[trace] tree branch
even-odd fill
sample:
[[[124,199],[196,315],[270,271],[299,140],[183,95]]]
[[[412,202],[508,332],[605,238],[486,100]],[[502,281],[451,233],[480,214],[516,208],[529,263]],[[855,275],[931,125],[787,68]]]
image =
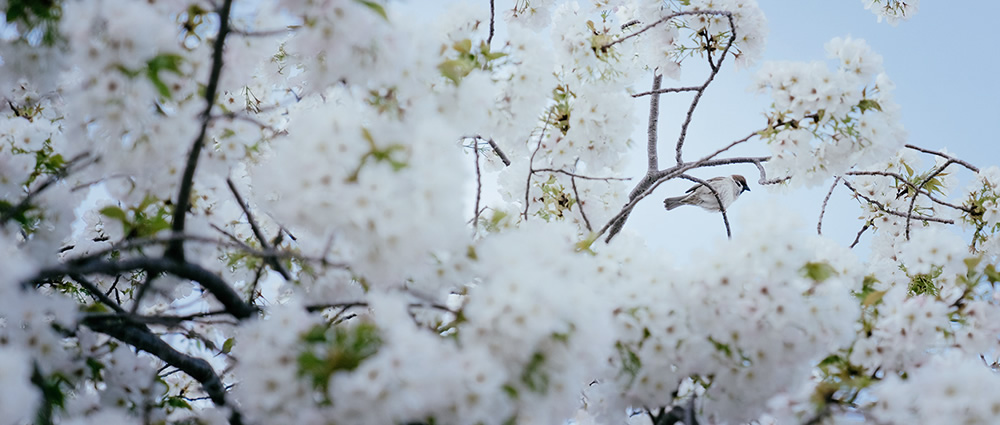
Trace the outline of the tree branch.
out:
[[[609,177],[594,177],[577,174],[567,171],[560,169],[544,168],[542,169],[534,169],[533,174],[541,173],[546,172],[563,174],[574,178],[578,178],[586,180],[593,180],[610,181],[614,180],[621,181],[627,181],[631,178]]]
[[[859,231],[856,236],[849,248],[854,248],[860,241],[861,235],[871,227],[871,223],[867,222]]]
[[[185,279],[197,282],[215,297],[231,315],[238,319],[246,319],[256,315],[257,309],[244,302],[234,290],[223,280],[212,272],[197,265],[185,262],[178,262],[168,258],[136,257],[117,261],[106,261],[96,260],[79,263],[68,263],[41,270],[30,282],[43,281],[49,279],[57,279],[67,275],[84,275],[97,273],[112,276],[122,272],[137,270],[142,270],[148,274],[167,273]]]
[[[698,91],[702,88],[699,86],[694,86],[690,87],[680,87],[661,89],[655,89],[650,91],[637,93],[630,95],[634,98],[650,95],[681,92],[692,91]]]
[[[833,183],[830,188],[825,197],[822,204],[820,214],[817,225],[817,234],[822,236],[822,225],[823,219],[828,202],[831,197],[834,190],[842,178],[840,176],[836,176]]]
[[[664,17],[652,23],[633,33],[604,45],[601,49],[606,49],[615,45],[623,42],[633,37],[635,37],[652,28],[677,17],[689,15],[705,14],[712,15],[721,15],[732,16],[732,13],[727,11],[709,10],[704,10],[702,11],[687,11],[674,13]]]
[[[647,133],[648,136],[647,149],[648,162],[647,167],[647,174],[659,170],[657,148],[658,139],[657,135],[659,111],[659,94],[652,94],[650,100],[650,106]],[[652,91],[656,91],[660,88],[662,80],[662,75],[656,74],[654,70],[654,75]]]
[[[211,112],[213,108],[223,65],[223,53],[226,37],[229,32],[230,16],[233,0],[224,0],[218,13],[219,19],[219,30],[213,45],[212,65],[209,80],[206,86],[205,93],[206,106],[201,115],[201,126],[198,135],[195,139],[190,150],[181,182],[171,228],[174,233],[180,233],[184,231],[187,211],[190,207],[190,201],[195,171],[206,136],[207,128],[211,119]],[[183,240],[176,240],[169,245],[165,255],[179,262],[184,262]]]
[[[238,191],[235,185],[229,177],[226,181],[229,188],[240,207],[246,216],[252,231],[254,235],[265,251],[271,250],[271,247],[260,229],[251,212],[249,206],[244,200]],[[290,274],[277,260],[277,257],[272,255],[264,257],[266,262],[287,281],[293,280]]]
[[[735,41],[737,36],[733,16],[731,12],[718,12],[717,14],[721,14],[727,16],[731,31],[731,34],[726,46],[719,59],[718,63],[711,67],[711,71],[708,77],[701,87],[696,93],[691,103],[681,128],[680,134],[676,146],[676,161],[679,165],[683,162],[682,157],[682,150],[686,137],[687,130],[693,117],[693,113],[705,91],[720,71],[722,63]],[[712,59],[709,57],[710,65]]]
[[[511,162],[508,158],[499,147],[491,137],[488,141],[489,144],[497,155],[499,156],[501,160],[506,166],[510,166]]]
[[[571,185],[576,199],[576,203],[583,219],[585,224],[588,231],[592,231],[592,228],[583,208],[583,203],[580,197],[575,181],[575,177],[571,175]]]
[[[495,32],[495,0],[490,0],[490,16],[489,29],[489,33],[487,41],[487,45],[490,46]]]
[[[478,231],[478,224],[480,213],[480,204],[482,191],[481,170],[480,172],[479,153],[478,142],[474,142],[473,146],[475,166],[476,182],[476,194],[474,206],[474,210],[473,225],[474,233]],[[491,38],[492,36],[492,13],[491,15]],[[491,0],[491,10],[494,2]]]
[[[204,391],[217,406],[227,406],[226,395],[226,388],[219,377],[209,363],[203,359],[184,354],[176,350],[144,326],[133,324],[121,319],[92,319],[84,318],[82,323],[86,326],[97,332],[103,333],[150,354],[162,360],[169,365],[182,371],[201,383]],[[229,406],[234,409],[229,423],[236,425],[242,423],[241,417],[235,407]]]
[[[717,190],[705,181],[686,174],[682,174],[677,177],[679,177],[694,182],[706,187],[711,191],[719,205],[721,214],[726,228],[728,238],[731,239],[731,231],[725,208],[720,195]]]
[[[910,144],[906,144],[905,147],[910,149],[929,154],[937,156],[950,160],[955,163],[962,165],[968,169],[974,172],[978,173],[979,169],[971,164],[967,162],[946,154],[939,152],[930,150],[913,145]]]
[[[25,196],[20,202],[12,207],[5,209],[0,209],[0,224],[4,224],[9,220],[21,215],[30,209],[30,204],[33,199],[57,182],[67,176],[77,168],[85,167],[97,161],[97,157],[84,162],[90,155],[87,151],[75,156],[68,161],[58,171],[51,175],[30,191]]]
[[[929,181],[942,172],[951,164],[957,161],[954,159],[950,159],[934,170],[917,185],[918,194]],[[910,240],[910,226],[912,214],[915,207],[915,203],[918,196],[915,194],[912,198],[909,205],[906,217],[907,217],[905,228],[905,234],[906,240]]]
[[[853,187],[847,180],[843,180],[843,184],[858,196],[871,204],[876,206],[879,210],[891,215],[907,218],[909,215],[889,209],[877,201],[862,194]],[[923,221],[937,222],[947,224],[954,224],[954,220],[942,219],[934,217],[916,216],[916,219]]]

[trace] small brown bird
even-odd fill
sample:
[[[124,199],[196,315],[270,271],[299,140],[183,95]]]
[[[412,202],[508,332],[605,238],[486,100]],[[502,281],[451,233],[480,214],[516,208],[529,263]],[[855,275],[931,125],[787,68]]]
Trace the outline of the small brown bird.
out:
[[[687,195],[665,199],[664,204],[668,211],[683,205],[695,205],[709,211],[716,212],[720,211],[719,203],[710,189],[703,185],[697,184],[686,191]],[[745,191],[750,191],[745,178],[741,175],[713,177],[706,182],[719,193],[718,194],[724,208],[728,210],[730,205]]]

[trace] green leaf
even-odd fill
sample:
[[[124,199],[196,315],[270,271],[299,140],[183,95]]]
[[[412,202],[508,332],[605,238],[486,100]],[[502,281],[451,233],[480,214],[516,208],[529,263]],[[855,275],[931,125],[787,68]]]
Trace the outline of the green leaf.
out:
[[[464,39],[453,43],[452,48],[460,53],[464,54],[468,54],[471,52],[472,44],[471,39]]]
[[[547,392],[550,382],[549,374],[544,369],[546,359],[543,353],[539,352],[535,352],[524,369],[521,375],[521,380],[530,391],[542,394]]]
[[[858,104],[859,109],[863,113],[870,109],[874,109],[879,111],[883,111],[880,105],[877,101],[870,99],[862,99]]]
[[[908,177],[912,177],[914,174],[914,170],[909,165],[904,162],[902,164],[904,167],[908,175]]]
[[[116,206],[108,206],[99,210],[100,214],[105,216],[119,221],[125,225],[128,221],[126,212],[120,208]]]
[[[388,21],[388,17],[386,12],[383,6],[375,1],[367,0],[355,0],[356,2],[361,4],[369,8],[384,19],[384,20]]]
[[[226,340],[225,341],[222,347],[222,348],[221,352],[226,354],[230,353],[235,343],[235,339],[231,337]]]
[[[871,306],[876,304],[880,302],[883,297],[888,291],[873,291],[867,295],[864,299],[862,303],[863,306]]]
[[[460,83],[461,80],[475,69],[475,64],[473,61],[458,59],[450,59],[452,60],[447,60],[438,65],[438,69],[442,74],[444,76],[456,84]]]
[[[993,283],[1000,282],[1000,272],[998,272],[993,264],[991,264],[986,266],[984,272],[988,280],[991,284]]]
[[[187,401],[180,397],[172,396],[174,397],[167,397],[165,400],[165,404],[170,407],[179,408],[190,410],[192,410],[192,407]]]
[[[171,99],[171,92],[168,86],[164,83],[160,77],[160,71],[167,71],[181,76],[180,64],[183,63],[183,57],[176,54],[161,54],[147,61],[146,75],[157,90],[159,95],[166,99]]]
[[[826,263],[820,262],[808,262],[800,271],[803,275],[817,282],[822,282],[831,277],[838,274],[833,267]]]

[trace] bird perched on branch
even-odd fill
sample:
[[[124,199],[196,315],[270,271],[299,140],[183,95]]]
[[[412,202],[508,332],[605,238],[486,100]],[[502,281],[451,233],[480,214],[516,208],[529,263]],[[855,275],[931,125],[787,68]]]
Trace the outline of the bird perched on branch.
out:
[[[713,212],[720,211],[719,203],[712,191],[707,187],[701,184],[697,184],[686,191],[686,195],[664,199],[665,209],[671,210],[682,205],[694,205]],[[742,175],[712,177],[707,182],[717,192],[724,208],[728,210],[730,205],[739,197],[742,192],[750,190],[745,179]]]

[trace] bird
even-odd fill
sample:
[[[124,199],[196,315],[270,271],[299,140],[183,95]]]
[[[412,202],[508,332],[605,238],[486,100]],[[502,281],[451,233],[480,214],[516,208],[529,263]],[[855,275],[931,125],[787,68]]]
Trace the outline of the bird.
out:
[[[719,203],[715,196],[709,188],[701,184],[697,184],[686,191],[686,195],[664,199],[664,206],[668,211],[683,205],[695,205],[712,212],[720,211]],[[730,205],[745,191],[750,191],[745,178],[741,175],[735,175],[728,176],[720,176],[709,179],[707,183],[717,192],[724,208],[728,210]]]

